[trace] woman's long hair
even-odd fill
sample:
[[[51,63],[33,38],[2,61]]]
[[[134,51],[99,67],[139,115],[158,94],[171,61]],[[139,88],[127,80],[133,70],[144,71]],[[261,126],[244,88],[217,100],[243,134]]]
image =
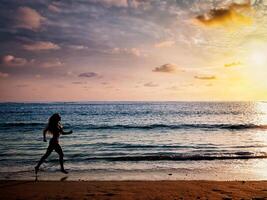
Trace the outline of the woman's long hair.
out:
[[[49,119],[46,129],[48,131],[52,134],[57,133],[60,131],[61,127],[59,126],[59,122],[61,119],[60,115],[57,113],[56,113],[52,115]]]

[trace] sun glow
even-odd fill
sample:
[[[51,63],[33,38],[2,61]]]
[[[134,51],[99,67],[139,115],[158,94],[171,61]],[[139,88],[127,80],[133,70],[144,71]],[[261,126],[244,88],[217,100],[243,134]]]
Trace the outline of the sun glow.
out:
[[[229,62],[224,65],[224,71],[220,74],[224,75],[225,79],[220,86],[217,86],[225,89],[225,95],[232,98],[235,96],[243,100],[245,99],[248,100],[252,99],[255,100],[265,100],[267,97],[267,84],[266,80],[267,76],[267,42],[262,40],[254,40],[249,42],[243,46],[243,51],[236,51],[236,54],[233,54],[233,62]]]
[[[258,41],[259,42],[255,42],[252,44],[248,45],[247,50],[248,48],[248,51],[246,57],[246,71],[248,76],[251,81],[257,85],[257,86],[266,88],[267,86],[266,82],[267,68],[267,43],[262,42]]]
[[[253,51],[250,56],[249,58],[250,60],[250,64],[256,67],[264,67],[264,69],[267,64],[267,51],[261,50],[263,49],[259,49],[254,51]]]

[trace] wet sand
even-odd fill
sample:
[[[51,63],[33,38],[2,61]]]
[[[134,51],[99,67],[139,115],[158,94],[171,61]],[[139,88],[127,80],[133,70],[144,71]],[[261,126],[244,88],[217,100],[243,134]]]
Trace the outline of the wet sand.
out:
[[[267,181],[196,181],[40,181],[36,182],[32,181],[0,181],[0,195],[1,199],[32,199],[36,200],[41,199],[66,199],[64,200],[73,199],[116,199],[127,200],[134,199],[157,200],[164,199],[168,200],[191,199],[209,199],[213,200],[218,199],[254,199],[256,200],[267,199]]]

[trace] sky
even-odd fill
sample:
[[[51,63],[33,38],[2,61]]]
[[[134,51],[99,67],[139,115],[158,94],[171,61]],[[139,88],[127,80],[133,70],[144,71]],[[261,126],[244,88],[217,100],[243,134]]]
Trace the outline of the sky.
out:
[[[9,101],[228,101],[267,100],[267,0],[90,0],[66,0],[62,1],[42,0],[0,0],[0,101],[4,102]]]

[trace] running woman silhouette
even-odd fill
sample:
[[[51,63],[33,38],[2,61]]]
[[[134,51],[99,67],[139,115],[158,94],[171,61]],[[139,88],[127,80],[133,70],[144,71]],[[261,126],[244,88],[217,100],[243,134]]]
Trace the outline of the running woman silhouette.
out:
[[[59,160],[61,169],[62,170],[60,171],[66,174],[69,173],[64,169],[63,160],[64,155],[61,147],[59,144],[59,138],[61,134],[64,135],[70,134],[73,132],[71,131],[67,132],[63,131],[63,128],[61,124],[60,125],[61,118],[59,114],[57,112],[50,117],[47,125],[43,131],[43,141],[46,142],[46,134],[48,133],[52,134],[52,138],[50,140],[49,145],[46,152],[41,158],[37,165],[35,167],[35,172],[37,175],[40,166],[47,158],[52,152],[54,149],[59,155]]]

